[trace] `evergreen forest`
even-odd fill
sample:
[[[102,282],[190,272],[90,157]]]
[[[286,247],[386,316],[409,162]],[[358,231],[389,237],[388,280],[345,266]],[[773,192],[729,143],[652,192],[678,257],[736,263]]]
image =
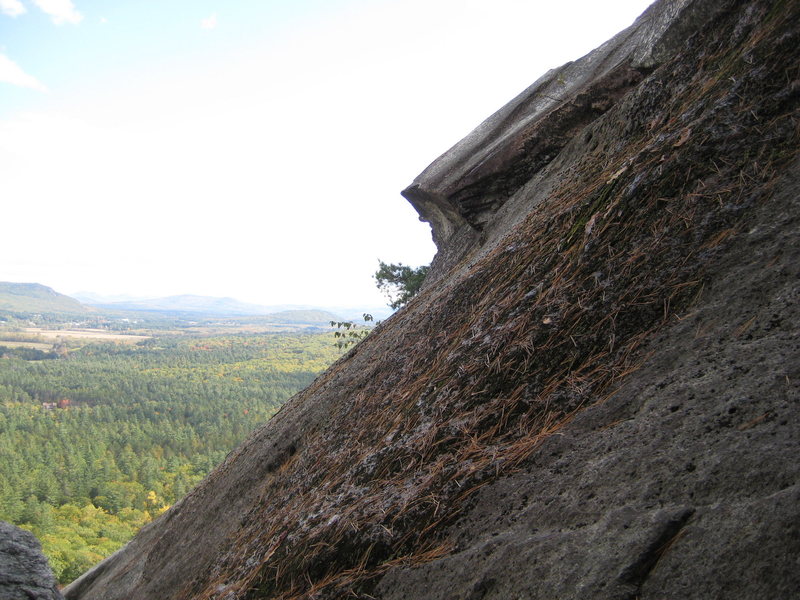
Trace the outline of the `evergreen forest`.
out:
[[[257,426],[265,423],[284,401],[307,385],[339,355],[331,333],[293,333],[272,334],[178,335],[166,333],[132,344],[92,343],[60,353],[20,348],[0,348],[0,518],[32,531],[38,537],[60,583],[67,583],[126,543],[136,531],[181,498]]]

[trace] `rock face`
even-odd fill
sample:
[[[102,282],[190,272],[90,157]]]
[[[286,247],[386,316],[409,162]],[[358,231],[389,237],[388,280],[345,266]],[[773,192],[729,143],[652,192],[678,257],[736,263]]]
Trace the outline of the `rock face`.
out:
[[[633,25],[586,57],[550,72],[430,166],[404,193],[431,226],[439,249],[424,291],[301,393],[227,458],[201,485],[124,548],[68,587],[65,597],[80,600],[305,598],[458,599],[558,598],[647,599],[794,597],[800,587],[800,464],[796,459],[800,417],[800,351],[798,340],[800,157],[800,4],[791,1],[661,0]]]
[[[42,552],[41,547],[34,535],[5,522],[0,522],[0,600],[64,600],[57,588],[55,578]]]

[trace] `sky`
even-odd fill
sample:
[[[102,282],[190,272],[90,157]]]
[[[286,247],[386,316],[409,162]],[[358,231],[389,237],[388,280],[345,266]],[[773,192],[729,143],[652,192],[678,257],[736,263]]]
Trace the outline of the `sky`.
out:
[[[371,278],[380,260],[415,265],[428,264],[435,252],[429,229],[399,193],[431,162],[551,68],[584,55],[633,22],[651,0],[559,0],[0,0],[0,281],[38,282],[68,294],[81,291],[147,297],[189,294],[232,297],[253,303],[331,306],[371,306],[385,303]]]

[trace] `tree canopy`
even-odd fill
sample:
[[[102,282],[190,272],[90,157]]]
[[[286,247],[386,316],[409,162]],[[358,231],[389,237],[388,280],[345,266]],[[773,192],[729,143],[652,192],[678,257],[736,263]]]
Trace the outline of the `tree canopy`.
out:
[[[28,348],[5,348],[0,359],[0,518],[32,531],[38,537],[59,581],[65,584],[128,541],[137,530],[186,494],[257,426],[265,422],[287,398],[310,383],[316,375],[338,357],[331,334],[209,335],[205,336],[157,336],[136,345],[88,344],[61,357],[53,353],[31,354]]]
[[[379,268],[373,276],[377,286],[389,299],[389,306],[394,309],[400,308],[410,301],[419,291],[429,271],[429,266],[410,267],[401,263],[386,263],[379,259]]]

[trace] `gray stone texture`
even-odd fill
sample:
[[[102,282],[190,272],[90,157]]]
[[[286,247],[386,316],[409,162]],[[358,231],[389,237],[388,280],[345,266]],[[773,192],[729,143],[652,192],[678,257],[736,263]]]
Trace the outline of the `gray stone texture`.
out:
[[[394,571],[382,580],[375,596],[385,600],[440,599],[685,599],[800,598],[800,356],[800,244],[800,163],[795,162],[786,177],[779,181],[770,205],[760,209],[741,245],[715,263],[703,305],[650,341],[646,352],[653,354],[645,367],[630,376],[622,389],[607,401],[584,410],[558,434],[547,439],[527,468],[480,491],[470,511],[451,528],[459,551],[421,567]]]
[[[64,600],[57,588],[55,578],[41,550],[40,544],[32,533],[0,521],[0,600]]]

